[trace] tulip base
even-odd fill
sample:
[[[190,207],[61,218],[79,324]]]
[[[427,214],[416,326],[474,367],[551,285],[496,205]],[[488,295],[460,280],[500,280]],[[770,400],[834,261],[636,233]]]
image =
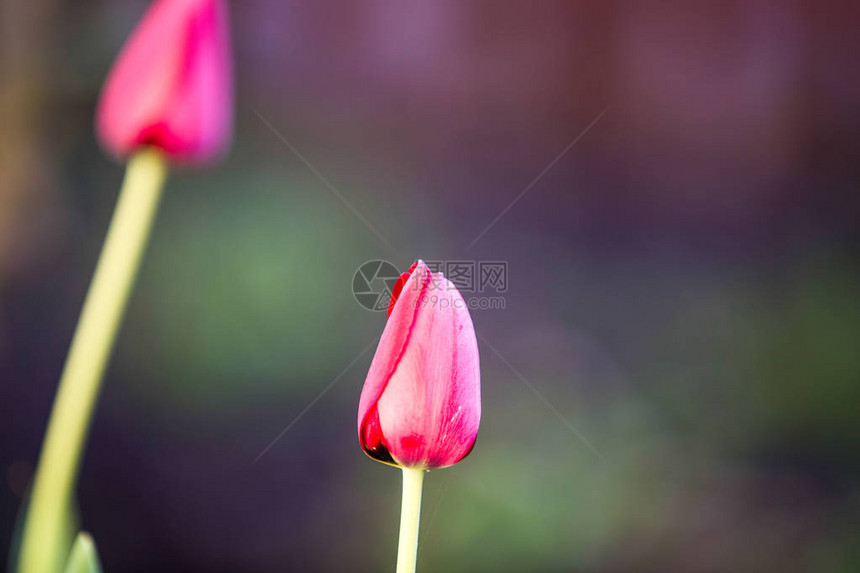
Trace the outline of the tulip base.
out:
[[[416,568],[421,501],[424,476],[427,470],[416,468],[402,468],[403,476],[403,488],[397,564],[396,573],[414,573]]]
[[[66,539],[65,525],[68,521],[72,504],[72,496],[88,431],[103,377],[153,223],[167,171],[167,165],[162,153],[154,149],[144,149],[131,157],[106,239],[83,307],[62,374],[55,399],[32,488],[23,535],[19,561],[19,571],[29,573],[54,573],[65,561],[72,539]]]

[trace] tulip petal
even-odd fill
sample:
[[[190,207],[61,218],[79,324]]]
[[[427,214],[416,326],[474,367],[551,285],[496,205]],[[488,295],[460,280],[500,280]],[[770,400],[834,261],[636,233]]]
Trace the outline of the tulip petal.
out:
[[[412,335],[396,368],[377,403],[382,434],[387,437],[387,446],[392,457],[404,466],[444,467],[455,464],[468,454],[474,443],[480,420],[479,361],[473,326],[463,299],[450,282],[443,278],[445,291],[434,292],[437,303],[418,313],[412,328]]]
[[[392,290],[392,293],[387,311],[387,315],[390,317],[399,296],[406,282],[418,264],[417,262],[411,265],[407,272],[402,273],[396,282]]]
[[[375,354],[360,398],[358,416],[359,433],[363,434],[363,427],[370,411],[374,408],[389,379],[394,372],[402,354],[410,333],[413,322],[418,311],[418,302],[425,290],[429,279],[429,271],[423,261],[418,261],[413,267],[411,275],[401,288],[401,303],[393,307]]]

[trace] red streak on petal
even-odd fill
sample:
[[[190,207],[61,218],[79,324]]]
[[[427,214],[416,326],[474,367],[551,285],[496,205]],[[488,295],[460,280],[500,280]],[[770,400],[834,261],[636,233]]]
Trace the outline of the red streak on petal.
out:
[[[361,430],[361,444],[366,454],[372,458],[385,463],[396,464],[384,442],[384,438],[381,431],[378,410],[376,406],[374,406],[365,418]]]
[[[407,272],[401,274],[392,290],[392,294],[387,311],[387,315],[390,316],[394,308],[394,306],[405,284],[418,264],[417,261],[411,265]]]
[[[424,448],[425,441],[424,437],[418,434],[413,434],[399,438],[399,449],[403,451],[420,451]]]

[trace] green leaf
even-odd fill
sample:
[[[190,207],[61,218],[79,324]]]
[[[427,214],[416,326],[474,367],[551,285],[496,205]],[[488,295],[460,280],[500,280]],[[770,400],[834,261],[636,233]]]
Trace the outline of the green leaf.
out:
[[[98,556],[95,543],[91,535],[85,532],[80,532],[75,539],[65,569],[65,573],[101,573],[102,569]]]

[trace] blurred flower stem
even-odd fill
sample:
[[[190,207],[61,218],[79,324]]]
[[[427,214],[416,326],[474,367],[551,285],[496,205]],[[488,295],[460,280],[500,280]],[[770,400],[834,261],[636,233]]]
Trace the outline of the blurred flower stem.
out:
[[[409,468],[403,467],[403,486],[401,516],[396,573],[415,573],[418,545],[420,514],[423,481],[426,470],[419,468]]]
[[[69,540],[63,539],[63,525],[70,509],[85,442],[103,377],[154,220],[167,172],[167,164],[161,152],[151,148],[144,148],[131,157],[110,226],[74,335],[57,391],[31,493],[20,554],[19,569],[22,573],[54,573],[66,561]]]

